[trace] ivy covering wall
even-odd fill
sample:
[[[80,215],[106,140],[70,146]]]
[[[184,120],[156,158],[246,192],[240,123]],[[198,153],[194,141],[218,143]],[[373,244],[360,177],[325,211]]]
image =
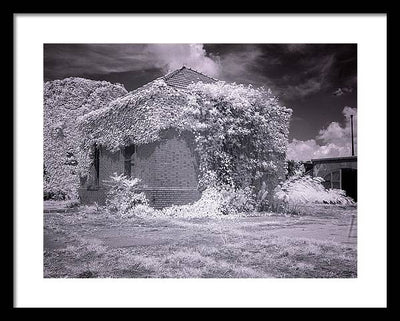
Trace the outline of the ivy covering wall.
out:
[[[180,89],[167,85],[162,79],[158,79],[114,101],[105,108],[96,110],[80,118],[81,155],[79,171],[80,175],[88,175],[91,162],[90,151],[92,146],[96,144],[114,151],[131,144],[141,144],[157,141],[162,130],[174,127],[178,132],[189,131],[194,133],[196,153],[200,161],[200,188],[209,184],[211,179],[221,184],[227,184],[235,188],[251,186],[258,188],[263,181],[270,191],[284,178],[286,171],[285,157],[288,141],[289,125],[291,110],[281,105],[278,99],[267,89],[227,83],[221,81],[210,84],[199,83],[191,85],[186,89]]]
[[[78,128],[78,118],[90,112],[104,107],[117,98],[127,94],[127,92],[122,84],[114,84],[104,81],[96,81],[80,78],[65,78],[67,79],[50,81],[44,83],[44,125],[43,133],[44,153],[44,191],[45,197],[58,198],[68,198],[73,199],[77,198],[77,190],[79,186],[79,181],[78,168],[83,165],[78,163],[83,151],[79,146],[82,140],[81,133]]]

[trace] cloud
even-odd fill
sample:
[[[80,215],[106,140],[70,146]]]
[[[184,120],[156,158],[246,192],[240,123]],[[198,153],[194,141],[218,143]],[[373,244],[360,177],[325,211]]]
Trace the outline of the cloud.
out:
[[[323,46],[316,47],[315,45],[301,44],[276,44],[265,45],[247,44],[244,46],[231,46],[229,51],[225,51],[219,55],[219,60],[221,68],[221,79],[234,82],[243,83],[250,83],[256,86],[263,86],[271,89],[275,95],[290,101],[306,98],[327,89],[331,90],[332,82],[332,75],[336,73],[338,60],[336,51],[328,50]]]
[[[211,57],[207,55],[207,53],[202,44],[179,44],[175,45],[161,44],[154,44],[152,45],[147,45],[144,52],[149,55],[153,61],[154,65],[161,68],[165,71],[172,71],[182,67],[183,65],[204,73],[210,76],[216,77],[220,75],[221,67],[217,57]]]
[[[342,124],[335,122],[330,123],[327,128],[324,128],[320,130],[318,135],[313,139],[303,141],[295,139],[289,144],[287,152],[287,159],[294,160],[309,160],[315,158],[323,158],[336,157],[351,156],[351,115],[354,115],[353,120],[354,148],[356,154],[357,146],[357,109],[346,106],[343,110],[344,120]]]
[[[292,86],[288,86],[285,90],[283,94],[285,97],[290,99],[303,98],[319,92],[321,90],[322,86],[322,82],[317,78],[311,78],[302,83],[298,85]]]
[[[339,157],[344,156],[351,156],[351,147],[347,146],[341,146],[331,143],[324,145],[319,145],[314,138],[306,141],[302,141],[294,139],[289,145],[287,155],[287,159],[300,161],[299,160],[304,161],[319,158]]]
[[[260,47],[253,45],[248,45],[240,48],[236,48],[225,54],[220,55],[218,58],[221,68],[220,79],[230,82],[243,83],[250,83],[254,85],[263,85],[267,87],[272,87],[273,83],[265,73],[260,72],[261,67],[265,68],[267,66],[280,64],[280,61],[278,57],[274,57],[268,56],[268,59],[265,59],[266,53],[262,51]]]
[[[286,47],[287,51],[291,53],[304,53],[307,49],[307,44],[298,43],[294,43],[292,44],[287,44]]]
[[[46,44],[44,53],[45,65],[45,72],[49,78],[60,78],[90,74],[106,74],[118,72],[125,72],[140,71],[157,68],[162,69],[164,73],[179,68],[185,65],[199,71],[215,77],[219,75],[220,67],[217,57],[208,56],[202,44],[68,44],[60,45]]]
[[[354,88],[348,87],[342,87],[344,88],[339,88],[331,94],[333,94],[335,96],[341,96],[347,94],[352,93],[353,89]]]
[[[179,68],[184,65],[216,78],[227,81],[262,86],[269,88],[288,103],[323,92],[328,92],[338,96],[349,92],[349,87],[356,87],[356,77],[354,73],[354,48],[348,45],[304,44],[296,44],[110,44],[44,44],[45,80],[58,79],[73,76],[89,77],[96,74],[96,79],[102,79],[101,75],[133,72],[144,73],[149,72],[153,75],[164,73]],[[333,92],[339,83],[341,88]]]
[[[292,101],[294,100],[301,99],[311,96],[325,90],[331,86],[332,78],[332,71],[334,68],[336,61],[336,57],[334,53],[320,56],[317,55],[313,57],[307,56],[298,59],[295,63],[297,68],[301,69],[294,72],[288,69],[288,74],[281,79],[285,81],[281,84],[281,89],[280,96],[284,97]],[[296,45],[294,50],[291,46],[288,46],[288,50],[292,52],[301,52],[306,53],[305,49],[307,45],[299,46],[301,45]]]
[[[326,144],[333,143],[340,146],[343,146],[347,144],[351,144],[351,115],[354,115],[353,120],[353,134],[356,138],[357,134],[357,109],[346,106],[341,113],[344,115],[344,125],[334,122],[330,123],[326,129],[321,129],[317,138]]]

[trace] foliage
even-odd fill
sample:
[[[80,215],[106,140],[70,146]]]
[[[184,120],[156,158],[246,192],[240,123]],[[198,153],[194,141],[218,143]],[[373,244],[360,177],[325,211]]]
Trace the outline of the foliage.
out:
[[[255,200],[249,195],[263,188],[262,196],[270,199],[273,195],[272,191],[285,176],[287,170],[285,160],[288,137],[288,126],[291,114],[291,110],[281,106],[278,100],[270,91],[263,88],[218,82],[210,84],[197,83],[192,85],[187,89],[180,89],[170,86],[161,78],[127,94],[123,86],[106,82],[98,82],[77,78],[69,78],[62,80],[45,83],[45,141],[45,193],[55,195],[65,195],[69,198],[76,198],[79,185],[79,177],[87,176],[92,165],[93,145],[100,145],[111,151],[116,151],[125,146],[132,144],[143,144],[157,141],[162,131],[173,127],[180,133],[187,130],[194,134],[195,152],[199,162],[199,190],[206,191],[204,200],[211,196],[212,192],[222,198],[226,204],[235,204],[237,211],[245,210],[246,206],[253,207]],[[211,179],[216,182],[211,190]],[[243,203],[247,198],[248,206]],[[225,205],[220,208],[230,208]]]
[[[327,189],[322,185],[323,179],[319,177],[315,177],[313,178],[308,175],[304,176],[293,176],[282,183],[275,189],[273,201],[270,205],[274,211],[295,212],[298,205],[310,203],[350,205],[354,205],[356,203],[351,198],[346,196],[345,191],[338,189]]]
[[[222,186],[216,183],[204,190],[200,199],[192,204],[177,206],[175,205],[158,210],[150,207],[144,193],[140,191],[140,180],[136,178],[127,178],[123,174],[119,175],[115,173],[106,183],[110,188],[107,192],[106,206],[109,211],[124,217],[184,217],[188,218],[217,217],[226,216],[233,217],[248,212],[254,211],[256,206],[255,196],[252,188],[248,187],[241,189],[235,189],[229,185]]]
[[[147,206],[143,206],[141,205],[132,207],[130,214],[130,216],[141,217],[171,217],[194,218],[202,218],[204,217],[219,218],[223,217],[232,218],[254,210],[255,208],[255,202],[253,193],[251,189],[247,188],[235,191],[231,186],[228,185],[221,187],[212,186],[204,190],[200,199],[192,204],[177,206],[172,206],[159,210],[153,209]]]
[[[182,128],[182,124],[177,120],[183,120],[184,108],[186,104],[186,96],[173,87],[169,86],[162,80],[158,79],[136,90],[121,98],[115,100],[106,108],[98,110],[84,116],[80,120],[80,126],[84,138],[82,147],[86,149],[95,144],[101,145],[111,151],[116,151],[127,145],[136,144],[144,144],[158,140],[160,131],[172,127],[178,127]]]
[[[235,188],[242,188],[259,185],[262,180],[266,181],[270,189],[276,186],[279,181],[284,178],[286,170],[285,160],[288,132],[288,126],[291,110],[280,105],[278,99],[272,95],[271,91],[260,88],[256,89],[248,86],[218,82],[214,84],[207,84],[197,83],[189,88],[194,91],[194,98],[189,102],[194,118],[199,121],[195,123],[196,139],[196,147],[200,160],[200,172],[205,173],[212,171],[216,173],[217,179],[221,184],[227,184]],[[208,182],[200,181],[203,186],[208,186]]]
[[[106,206],[110,212],[117,213],[122,216],[128,215],[133,208],[138,205],[148,205],[148,201],[144,193],[138,190],[140,179],[136,178],[128,178],[122,174],[118,176],[115,172],[114,175],[110,176],[110,180],[105,182],[108,184],[106,203]]]
[[[299,161],[292,160],[288,160],[287,162],[288,170],[287,176],[289,177],[296,176],[296,177],[304,175],[305,171],[305,168],[303,162]]]
[[[83,175],[88,173],[90,163],[89,150],[95,144],[101,145],[113,152],[126,145],[148,143],[160,139],[160,132],[165,129],[174,128],[179,132],[190,131],[195,134],[195,148],[199,163],[200,175],[199,180],[202,191],[209,185],[207,173],[214,172],[221,186],[229,185],[235,190],[260,185],[263,180],[267,182],[270,191],[284,178],[286,172],[285,157],[288,133],[288,126],[291,110],[281,106],[269,90],[221,82],[210,84],[196,83],[187,89],[178,89],[167,85],[163,79],[158,79],[121,98],[115,100],[106,108],[92,112],[80,118],[80,127],[82,131],[82,149],[87,151],[86,158],[80,163],[88,165],[80,171]]]
[[[124,87],[119,84],[114,84],[104,81],[96,81],[80,78],[71,78],[60,80],[49,81],[44,83],[44,158],[44,194],[46,198],[65,199],[76,199],[79,186],[79,169],[82,165],[80,161],[86,153],[79,148],[81,139],[81,134],[77,126],[79,117],[94,110],[103,108],[111,101],[127,93]]]

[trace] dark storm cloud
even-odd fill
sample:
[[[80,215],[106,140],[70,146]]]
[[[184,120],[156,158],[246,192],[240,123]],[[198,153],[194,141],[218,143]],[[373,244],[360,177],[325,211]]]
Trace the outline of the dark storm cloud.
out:
[[[44,52],[45,70],[45,80],[75,76],[92,75],[105,75],[158,69],[164,72],[186,65],[210,75],[226,81],[264,86],[272,89],[275,94],[288,101],[304,98],[322,92],[334,93],[338,88],[352,88],[356,82],[356,45],[304,44],[205,44],[138,44],[46,44]],[[335,95],[342,95],[340,89]]]
[[[132,46],[121,45],[83,44],[71,44],[60,45],[46,44],[44,52],[45,68],[45,76],[50,79],[55,78],[61,78],[71,76],[77,76],[90,73],[95,74],[105,74],[115,72],[133,71],[142,69],[147,67],[142,64],[145,59],[144,53],[142,45]]]
[[[349,87],[351,88],[344,87],[343,88],[339,88],[332,93],[335,96],[340,96],[351,93],[353,92],[353,88]]]
[[[276,95],[289,102],[294,100],[303,99],[319,93],[332,93],[339,88],[347,88],[349,93],[356,84],[356,45],[316,44],[269,44],[265,45],[255,44],[237,44],[219,45],[207,44],[204,49],[216,56],[220,65],[220,78],[224,80],[250,84],[271,88]]]
[[[58,44],[46,44],[44,52],[45,71],[45,79],[65,78],[71,76],[78,76],[94,74],[97,75],[105,75],[113,73],[138,72],[145,70],[157,68],[165,72],[179,68],[184,64],[189,65],[196,69],[213,76],[218,74],[218,64],[212,59],[208,57],[202,45],[194,44],[186,44],[168,45],[162,44]]]
[[[293,114],[290,131],[290,137],[300,140],[315,138],[321,127],[327,126],[332,122],[341,120],[344,106],[357,107],[357,46],[353,44],[46,44],[44,48],[44,81],[74,76],[121,83],[130,91],[170,71],[185,65],[221,80],[270,88],[286,107],[293,108]]]

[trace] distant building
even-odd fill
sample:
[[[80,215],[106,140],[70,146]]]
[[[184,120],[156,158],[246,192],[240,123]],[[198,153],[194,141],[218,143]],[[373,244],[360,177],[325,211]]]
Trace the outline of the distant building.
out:
[[[325,180],[324,185],[327,188],[342,189],[346,191],[346,195],[351,197],[357,202],[357,156],[350,156],[348,157],[324,158],[310,160],[312,165],[308,167],[313,177],[321,177]]]

